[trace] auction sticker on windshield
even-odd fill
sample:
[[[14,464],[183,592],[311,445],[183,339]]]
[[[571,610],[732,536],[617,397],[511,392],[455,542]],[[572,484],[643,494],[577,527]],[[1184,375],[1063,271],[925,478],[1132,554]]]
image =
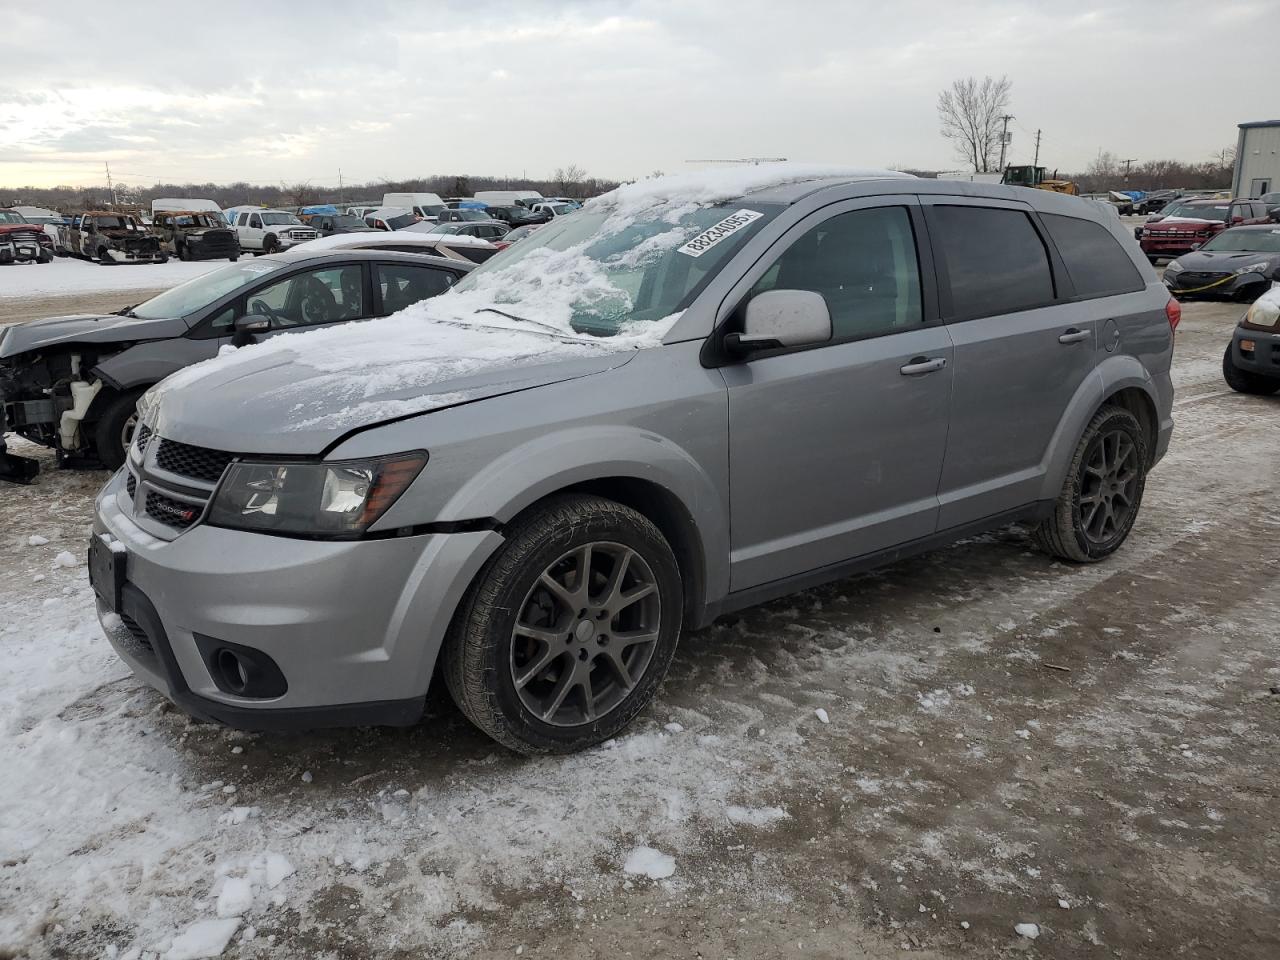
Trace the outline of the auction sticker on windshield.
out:
[[[748,226],[764,215],[756,211],[741,209],[693,238],[681,247],[677,248],[677,252],[693,257],[698,257],[736,232]]]

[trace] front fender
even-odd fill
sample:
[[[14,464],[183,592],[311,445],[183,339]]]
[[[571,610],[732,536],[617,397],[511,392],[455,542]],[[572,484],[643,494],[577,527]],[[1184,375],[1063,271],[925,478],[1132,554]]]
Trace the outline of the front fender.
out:
[[[1080,438],[1092,417],[1107,399],[1125,389],[1136,388],[1146,395],[1157,415],[1157,458],[1163,452],[1171,426],[1167,404],[1163,403],[1158,384],[1138,359],[1129,355],[1119,354],[1107,358],[1083,381],[1072,398],[1047,448],[1042,486],[1038,499],[1048,502],[1057,499],[1065,482],[1068,469]]]
[[[637,426],[583,425],[536,437],[508,450],[478,471],[445,502],[436,519],[443,522],[491,518],[506,524],[531,505],[560,490],[583,483],[621,478],[648,482],[672,495],[686,511],[698,538],[703,567],[702,580],[707,598],[721,597],[728,590],[728,571],[723,559],[729,555],[728,511],[714,482],[697,460],[671,439]],[[393,528],[397,521],[389,514],[385,522]]]
[[[90,373],[120,392],[150,386],[192,364],[215,356],[222,340],[199,340],[176,337],[169,339],[139,343],[99,362]]]

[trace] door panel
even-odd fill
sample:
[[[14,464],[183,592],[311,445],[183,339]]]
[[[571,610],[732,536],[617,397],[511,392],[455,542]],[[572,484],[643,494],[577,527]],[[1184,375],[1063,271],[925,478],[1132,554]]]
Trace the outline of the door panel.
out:
[[[731,589],[739,590],[811,570],[932,534],[938,518],[937,486],[945,449],[953,362],[946,327],[935,327],[773,357],[722,369],[729,388],[731,508]],[[900,368],[921,357],[946,359],[943,369],[917,376],[902,375]]]
[[[888,197],[837,203],[798,222],[745,277],[726,302],[737,304],[719,330],[739,329],[743,308],[753,295],[768,290],[803,290],[821,295],[831,315],[833,339],[828,344],[770,355],[721,368],[728,390],[731,526],[731,589],[737,591],[803,573],[929,535],[936,529],[937,491],[945,449],[953,363],[949,334],[936,319],[929,257],[919,257],[917,207],[914,198]]]

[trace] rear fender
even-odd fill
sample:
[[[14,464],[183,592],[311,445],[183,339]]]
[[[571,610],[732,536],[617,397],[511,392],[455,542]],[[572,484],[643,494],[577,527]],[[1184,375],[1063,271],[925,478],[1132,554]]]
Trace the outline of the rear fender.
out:
[[[1061,491],[1078,442],[1092,417],[1108,398],[1128,388],[1137,388],[1147,396],[1157,414],[1157,431],[1161,425],[1159,421],[1160,402],[1159,393],[1149,371],[1135,358],[1128,355],[1116,355],[1106,359],[1084,380],[1072,398],[1055,432],[1046,452],[1044,478],[1039,498],[1042,502],[1056,500]]]

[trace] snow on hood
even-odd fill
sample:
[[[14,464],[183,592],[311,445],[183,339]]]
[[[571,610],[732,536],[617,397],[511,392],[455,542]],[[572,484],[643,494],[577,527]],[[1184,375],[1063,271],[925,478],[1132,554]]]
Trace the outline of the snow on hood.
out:
[[[467,287],[418,303],[392,316],[304,333],[289,333],[240,350],[225,348],[218,358],[189,367],[162,382],[153,395],[161,401],[176,391],[205,387],[219,390],[221,408],[228,401],[223,391],[233,384],[248,401],[291,413],[279,430],[304,430],[362,423],[425,412],[458,402],[476,375],[563,360],[619,354],[659,345],[679,314],[654,321],[624,325],[615,336],[594,337],[573,329],[572,320],[584,311],[612,317],[624,314],[632,307],[632,296],[613,282],[600,262],[584,253],[599,238],[624,231],[637,221],[672,223],[672,229],[648,238],[624,255],[628,260],[664,252],[686,240],[690,231],[676,225],[680,218],[700,208],[775,185],[824,178],[903,177],[893,172],[791,164],[766,164],[663,177],[631,184],[587,202],[583,210],[606,214],[600,229],[590,237],[561,251],[542,246],[509,263],[496,258],[469,277]],[[262,373],[260,393],[246,379]]]

